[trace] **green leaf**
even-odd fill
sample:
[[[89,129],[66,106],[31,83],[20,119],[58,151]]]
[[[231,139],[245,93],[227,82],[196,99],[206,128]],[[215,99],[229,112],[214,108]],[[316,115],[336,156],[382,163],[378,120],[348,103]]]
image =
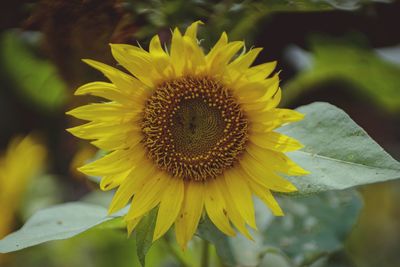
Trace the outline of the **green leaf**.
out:
[[[107,209],[103,207],[95,205],[79,202],[73,202],[55,206],[39,211],[32,216],[21,229],[5,237],[4,239],[0,240],[0,253],[6,253],[19,250],[53,240],[60,240],[70,238],[79,234],[89,229],[120,216],[126,212],[126,208],[111,216],[107,216]]]
[[[356,221],[362,206],[361,196],[354,190],[345,190],[343,191],[332,191],[314,195],[291,198],[286,197],[280,199],[280,203],[286,215],[283,217],[276,217],[270,225],[265,233],[265,238],[266,244],[273,246],[278,247],[293,260],[296,265],[301,266],[309,266],[313,263],[343,248],[343,243]]]
[[[259,231],[253,233],[254,241],[250,241],[240,235],[235,238],[224,237],[215,233],[216,229],[212,231],[200,228],[200,236],[207,239],[215,245],[221,257],[226,257],[220,252],[229,247],[236,259],[235,265],[248,264],[253,266],[259,264],[261,259],[273,251],[279,252],[281,249],[283,255],[287,254],[306,266],[341,248],[342,244],[355,221],[361,206],[361,202],[357,193],[353,191],[332,191],[316,195],[296,196],[291,198],[283,196],[280,201],[286,216],[280,218],[274,217],[256,201],[257,223]],[[288,177],[298,187],[301,194],[315,193],[330,190],[344,189],[358,185],[400,178],[400,164],[389,155],[375,142],[343,111],[327,103],[316,103],[298,108],[297,110],[307,115],[303,121],[282,127],[280,131],[301,141],[306,146],[303,150],[289,153],[290,157],[312,173],[310,175],[299,177]],[[208,235],[216,237],[209,238],[202,232],[209,231]]]
[[[299,151],[288,153],[288,156],[311,173],[305,176],[288,177],[298,188],[300,194],[320,192],[320,191],[344,189],[360,185],[386,181],[400,178],[400,163],[394,159],[387,153],[360,127],[342,110],[330,104],[317,102],[309,105],[303,106],[297,109],[301,113],[305,114],[305,120],[282,127],[279,131],[297,139],[305,145],[303,149]]]
[[[305,92],[314,88],[320,84],[335,81],[344,81],[351,85],[350,88],[354,88],[355,92],[361,93],[382,107],[392,112],[400,112],[400,91],[398,87],[400,83],[400,66],[386,60],[377,53],[361,45],[354,41],[328,38],[313,38],[311,41],[311,57],[297,48],[297,55],[302,58],[308,58],[311,62],[311,68],[303,69],[295,78],[291,80],[284,86],[285,102],[289,102]],[[299,59],[293,58],[294,64]]]
[[[65,84],[58,75],[56,68],[47,60],[39,57],[30,49],[21,37],[16,31],[10,31],[3,34],[0,39],[0,54],[1,64],[11,82],[16,85],[15,89],[20,90],[22,95],[27,98],[39,107],[48,110],[54,110],[62,107],[67,99],[67,92]]]
[[[258,266],[264,266],[283,267],[293,267],[293,266],[286,257],[279,253],[274,252],[270,252],[265,255]]]
[[[145,259],[146,255],[150,248],[152,244],[154,230],[156,222],[157,213],[158,209],[153,209],[144,217],[143,217],[137,226],[135,230],[136,232],[136,241],[137,253],[139,260],[143,267],[144,265],[145,267]]]
[[[203,239],[215,245],[218,255],[221,259],[223,263],[229,266],[234,266],[238,264],[233,251],[228,237],[218,230],[212,222],[211,222],[207,216],[199,225],[197,234]]]
[[[313,263],[341,249],[346,238],[357,219],[362,203],[359,194],[354,190],[323,192],[318,194],[292,197],[280,196],[278,200],[286,215],[282,217],[274,217],[261,201],[255,200],[256,216],[258,231],[252,231],[253,241],[249,240],[240,234],[233,238],[223,235],[215,226],[202,223],[199,227],[199,235],[215,245],[219,256],[227,266],[309,266]]]

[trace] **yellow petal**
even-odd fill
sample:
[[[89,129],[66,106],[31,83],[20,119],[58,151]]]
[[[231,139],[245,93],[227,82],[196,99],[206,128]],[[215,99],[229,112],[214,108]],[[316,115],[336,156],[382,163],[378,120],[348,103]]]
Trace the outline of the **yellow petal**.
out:
[[[221,192],[218,187],[215,181],[207,182],[207,187],[205,199],[205,207],[208,215],[211,221],[224,233],[229,236],[233,236],[236,234],[230,224],[229,219],[227,216],[226,204]],[[216,178],[221,180],[222,178]]]
[[[273,215],[278,216],[283,216],[284,214],[278,203],[272,194],[270,190],[266,189],[254,182],[250,180],[249,183],[251,189],[265,204],[265,205],[269,207],[273,214]]]
[[[71,115],[79,119],[93,121],[105,121],[122,122],[130,119],[140,112],[138,110],[132,109],[115,102],[108,102],[104,103],[94,103],[78,107],[70,111],[66,112],[66,114]]]
[[[235,90],[237,93],[240,102],[244,103],[248,103],[261,102],[269,101],[272,97],[277,91],[279,87],[279,75],[274,75],[273,77],[260,81],[251,83],[245,80],[242,84],[237,85]]]
[[[122,208],[126,205],[131,197],[137,192],[141,190],[146,183],[148,179],[154,176],[155,170],[153,164],[149,163],[145,160],[139,164],[141,165],[133,169],[129,176],[123,181],[121,185],[116,192],[113,198],[109,208],[109,214],[113,213]]]
[[[207,53],[206,59],[208,63],[209,65],[209,63],[214,61],[214,59],[219,51],[221,50],[221,48],[226,46],[228,42],[228,37],[225,31],[221,35],[220,39],[217,42],[212,48],[208,54]]]
[[[132,168],[138,159],[139,153],[134,154],[132,150],[116,150],[106,155],[99,159],[89,163],[77,169],[87,175],[98,176],[113,174],[124,172]]]
[[[190,37],[193,41],[197,41],[197,36],[198,26],[205,24],[201,21],[199,20],[197,21],[192,23],[187,29],[185,33],[185,36]]]
[[[249,103],[242,103],[242,106],[246,112],[250,112],[254,111],[261,112],[271,110],[277,107],[281,100],[282,93],[280,88],[278,87],[270,99],[261,101],[254,102],[250,101],[251,102],[247,101]]]
[[[186,182],[185,185],[185,192],[184,199],[181,210],[175,223],[175,227],[176,237],[178,243],[182,249],[185,249],[189,240],[191,239],[196,230],[203,210],[205,190],[204,184],[201,182]]]
[[[149,47],[149,51],[151,55],[153,58],[154,66],[158,72],[162,77],[164,79],[172,78],[172,75],[170,67],[170,59],[169,55],[165,52],[161,45],[161,43],[158,34],[151,39],[151,41]]]
[[[275,132],[263,132],[265,133],[254,132],[249,135],[249,140],[256,145],[266,149],[268,149],[279,152],[285,152],[294,151],[300,149],[304,147],[300,142],[295,139],[279,133]]]
[[[175,71],[175,75],[177,76],[181,76],[183,71],[184,63],[185,58],[182,55],[182,51],[184,51],[183,37],[182,36],[178,28],[175,28],[173,32],[171,43],[171,61],[173,62],[173,66]]]
[[[92,95],[97,96],[128,105],[132,103],[131,99],[129,94],[125,93],[125,94],[120,90],[116,87],[116,85],[112,83],[100,82],[90,82],[92,83],[88,83],[81,86],[75,91],[75,95],[83,95],[88,94]]]
[[[273,71],[276,68],[277,62],[275,61],[271,62],[265,63],[249,68],[246,72],[246,76],[247,76],[249,80],[262,80],[268,77]]]
[[[93,60],[87,59],[83,59],[83,61],[87,64],[100,71],[114,84],[121,90],[129,92],[130,90],[137,91],[144,91],[145,89],[145,85],[138,80],[131,76],[117,69],[100,62]]]
[[[304,114],[298,112],[294,110],[286,109],[282,109],[276,108],[278,109],[274,109],[260,112],[256,111],[252,111],[248,112],[251,119],[252,123],[263,123],[269,126],[276,127],[283,125],[285,123],[292,122],[296,122],[301,120],[304,118]]]
[[[130,169],[124,172],[110,175],[109,175],[102,177],[100,184],[100,186],[101,190],[105,191],[110,190],[120,185],[130,173],[131,171]]]
[[[139,132],[138,126],[134,126],[134,123],[131,121],[121,123],[117,122],[92,122],[94,121],[88,123],[71,128],[67,129],[67,131],[76,136],[83,139],[96,139],[108,136],[115,134],[126,133],[133,131]]]
[[[232,196],[233,202],[240,214],[244,219],[251,227],[255,229],[257,228],[255,218],[254,204],[253,204],[251,191],[247,183],[246,178],[242,173],[235,169],[231,169],[224,173],[224,177],[228,191],[230,192],[230,196]]]
[[[266,100],[266,104],[264,110],[269,110],[277,107],[281,100],[282,93],[280,88],[277,89],[277,90],[267,102]]]
[[[252,112],[260,112],[264,111],[267,107],[268,102],[250,102],[246,103],[242,100],[240,104],[245,111],[249,113]]]
[[[262,50],[262,48],[256,48],[249,50],[246,54],[242,55],[237,58],[231,63],[229,64],[228,68],[234,70],[238,72],[245,72],[250,66],[254,61],[258,55]]]
[[[184,51],[181,51],[185,53],[186,54],[182,56],[186,58],[186,60],[184,64],[184,74],[195,74],[200,72],[204,69],[205,63],[205,57],[203,51],[196,41],[193,40],[186,36],[182,38],[184,46]]]
[[[261,164],[270,170],[275,171],[289,175],[295,176],[298,175],[305,175],[310,173],[303,169],[284,154],[280,152],[277,152],[266,149],[264,149],[253,144],[249,143],[245,150],[250,154],[251,158],[252,157]]]
[[[208,68],[209,73],[214,75],[217,74],[221,75],[225,72],[226,68],[227,65],[235,54],[243,47],[244,43],[241,41],[237,41],[226,44],[226,45],[219,48],[213,52],[214,56],[207,60]]]
[[[156,224],[153,237],[153,242],[159,238],[169,229],[176,219],[181,209],[182,204],[184,196],[184,184],[183,179],[166,177],[165,179],[169,179],[170,181],[168,185],[163,189],[162,196],[158,212]]]
[[[253,240],[247,228],[246,227],[244,218],[241,215],[237,209],[235,203],[234,205],[233,199],[234,199],[227,188],[227,186],[223,177],[218,177],[215,181],[216,184],[222,194],[224,198],[228,215],[229,219],[231,220],[233,224],[239,231],[241,233],[248,238],[248,239]]]
[[[156,206],[161,200],[163,190],[167,187],[169,183],[171,178],[162,173],[158,172],[154,176],[150,177],[144,182],[142,188],[135,193],[133,198],[131,206],[126,216],[127,220],[142,216],[148,212]]]
[[[150,54],[155,55],[165,55],[167,54],[162,47],[160,40],[158,35],[155,35],[151,40],[149,46],[149,50]]]
[[[151,55],[146,51],[140,48],[133,46],[121,44],[110,44],[112,53],[114,58],[126,69],[130,72],[139,80],[145,84],[150,87],[154,87],[154,82],[159,76],[154,77],[155,73],[153,66],[154,66]]]
[[[131,220],[126,220],[128,234],[128,238],[132,233],[133,231],[136,227],[142,218],[142,216],[140,217],[138,217]]]
[[[106,151],[127,149],[138,144],[138,143],[142,141],[143,137],[141,132],[136,129],[132,128],[129,132],[116,132],[118,133],[113,132],[112,134],[105,136],[100,137],[98,140],[90,142],[94,145],[101,149]]]
[[[267,168],[256,161],[249,155],[245,154],[240,160],[240,164],[243,169],[248,175],[248,177],[258,184],[268,189],[279,192],[294,192],[298,189],[291,183],[287,180],[271,171]]]

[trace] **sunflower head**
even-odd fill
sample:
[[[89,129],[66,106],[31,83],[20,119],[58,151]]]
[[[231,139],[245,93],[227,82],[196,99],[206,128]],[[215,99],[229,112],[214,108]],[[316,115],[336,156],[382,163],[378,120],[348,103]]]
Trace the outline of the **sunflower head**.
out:
[[[218,81],[211,77],[205,76],[195,77],[187,76],[162,83],[148,100],[143,112],[142,131],[144,135],[143,142],[149,156],[159,168],[167,172],[172,176],[189,181],[203,181],[214,179],[218,176],[223,174],[223,171],[234,166],[239,156],[243,152],[247,138],[248,124],[247,119],[231,92]]]
[[[100,187],[104,190],[118,188],[111,203],[109,211],[113,213],[131,202],[131,206],[125,218],[129,233],[150,210],[157,208],[158,212],[153,240],[159,239],[174,223],[178,243],[184,248],[195,232],[200,218],[207,215],[220,230],[231,237],[236,233],[233,227],[249,238],[248,226],[256,228],[252,195],[258,196],[278,217],[283,213],[271,192],[294,192],[297,188],[279,175],[303,175],[308,173],[283,154],[303,147],[299,142],[273,130],[284,124],[301,120],[304,116],[296,111],[277,108],[281,97],[278,74],[272,74],[277,63],[273,62],[252,66],[253,62],[262,49],[256,48],[244,52],[244,43],[240,41],[229,42],[227,34],[223,33],[218,41],[207,54],[197,41],[197,29],[201,22],[195,22],[187,28],[183,36],[177,28],[173,31],[170,49],[164,49],[157,35],[152,38],[148,51],[140,47],[121,44],[111,44],[112,55],[128,73],[92,60],[84,60],[88,64],[102,72],[111,82],[94,82],[83,85],[76,91],[76,95],[89,94],[108,99],[106,103],[95,103],[73,109],[68,114],[90,122],[67,130],[78,137],[91,140],[93,145],[108,152],[105,156],[80,168],[83,173],[102,177]]]

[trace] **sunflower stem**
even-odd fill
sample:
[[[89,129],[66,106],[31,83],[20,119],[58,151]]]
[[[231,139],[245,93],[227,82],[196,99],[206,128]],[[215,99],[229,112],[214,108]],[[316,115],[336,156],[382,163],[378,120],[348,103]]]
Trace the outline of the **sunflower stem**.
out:
[[[191,265],[187,261],[182,255],[182,254],[177,251],[175,247],[171,244],[170,240],[165,234],[163,240],[166,242],[164,242],[168,250],[175,258],[180,264],[180,266],[185,267],[190,267]]]
[[[208,267],[209,265],[209,242],[203,239],[202,242],[202,254],[201,263],[201,267]]]

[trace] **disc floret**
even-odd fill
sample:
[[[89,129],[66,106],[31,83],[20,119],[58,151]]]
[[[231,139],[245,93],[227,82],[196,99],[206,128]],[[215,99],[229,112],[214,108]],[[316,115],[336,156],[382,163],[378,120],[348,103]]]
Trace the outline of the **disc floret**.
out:
[[[244,113],[229,89],[210,77],[183,77],[178,79],[162,83],[157,88],[147,102],[143,113],[142,128],[144,144],[151,159],[156,163],[158,167],[170,173],[172,176],[190,180],[201,181],[217,177],[226,169],[233,167],[241,153],[245,148],[247,137],[248,123]]]

